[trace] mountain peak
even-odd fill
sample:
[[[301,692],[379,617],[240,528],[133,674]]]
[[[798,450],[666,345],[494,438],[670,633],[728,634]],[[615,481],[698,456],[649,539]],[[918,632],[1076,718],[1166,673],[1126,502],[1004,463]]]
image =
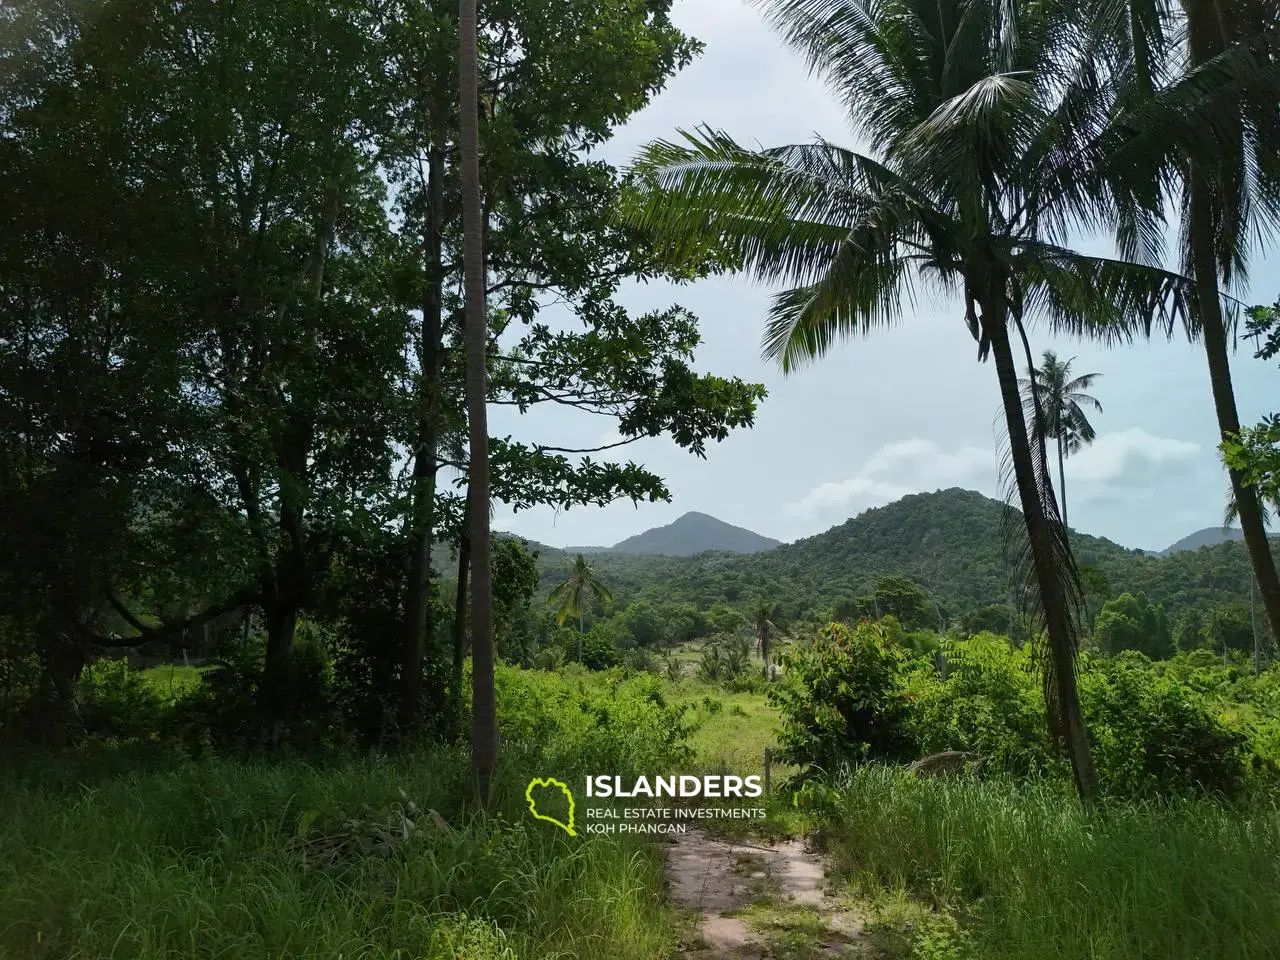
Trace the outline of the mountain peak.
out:
[[[1239,541],[1243,539],[1243,534],[1241,530],[1235,527],[1225,528],[1218,526],[1204,528],[1178,540],[1160,553],[1165,556],[1184,551],[1198,549],[1205,546],[1217,545],[1221,543]]]
[[[741,527],[729,524],[705,513],[690,510],[669,524],[651,529],[616,543],[610,552],[637,554],[652,554],[674,556],[687,556],[710,551],[721,551],[737,553],[757,553],[772,549],[781,543]]]

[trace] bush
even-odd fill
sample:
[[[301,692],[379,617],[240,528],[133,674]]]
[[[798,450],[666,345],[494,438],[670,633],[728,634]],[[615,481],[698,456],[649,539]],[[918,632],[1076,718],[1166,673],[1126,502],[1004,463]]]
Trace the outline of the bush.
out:
[[[126,740],[147,738],[158,733],[166,717],[165,703],[155,689],[147,683],[140,672],[132,669],[125,658],[109,659],[103,658],[86,665],[81,677],[78,692],[80,712],[85,732],[90,735]]]
[[[1014,650],[1005,637],[981,632],[968,639],[946,638],[941,645],[946,667],[946,680],[941,679],[932,659],[912,661],[906,683],[906,694],[910,702],[908,726],[922,753],[931,754],[949,750],[970,751],[986,758],[989,767],[1019,774],[1035,774],[1063,766],[1053,752],[1047,728],[1041,682],[1029,647]]]
[[[900,675],[904,660],[903,652],[891,643],[883,626],[864,621],[852,629],[840,623],[831,623],[809,642],[801,644],[781,657],[785,675],[769,688],[768,697],[780,709],[779,758],[784,762],[831,772],[845,764],[875,760],[906,760],[916,752],[908,724],[908,705]]]
[[[592,670],[606,670],[616,665],[619,661],[619,652],[613,637],[603,630],[593,627],[582,640],[582,664]]]
[[[1134,653],[1095,662],[1082,675],[1082,704],[1094,744],[1095,762],[1103,789],[1109,793],[1129,797],[1205,792],[1236,796],[1244,784],[1246,738],[1241,732],[1227,728],[1205,697],[1173,676],[1157,674],[1141,654]]]
[[[529,757],[531,763],[562,779],[574,773],[606,773],[625,777],[673,769],[693,759],[688,739],[692,728],[685,719],[686,707],[666,703],[663,679],[648,673],[627,675],[618,669],[591,681],[501,665],[496,672],[499,729],[503,732],[503,751],[517,747]]]

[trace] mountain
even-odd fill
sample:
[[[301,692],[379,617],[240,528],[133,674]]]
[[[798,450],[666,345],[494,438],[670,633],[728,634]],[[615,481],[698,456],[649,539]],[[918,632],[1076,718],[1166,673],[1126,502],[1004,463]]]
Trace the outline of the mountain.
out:
[[[861,514],[821,534],[755,554],[647,555],[622,552],[628,541],[591,559],[597,575],[610,589],[619,605],[643,598],[656,602],[689,602],[703,608],[722,602],[738,604],[759,596],[781,604],[787,617],[851,609],[859,598],[872,594],[876,576],[893,573],[911,578],[933,596],[949,617],[992,604],[1009,603],[1014,595],[1001,530],[1007,507],[977,492],[955,488],[909,496]],[[1227,600],[1248,600],[1250,568],[1243,544],[1232,542],[1162,557],[1127,548],[1106,539],[1073,531],[1071,540],[1078,564],[1098,569],[1108,579],[1111,593],[1141,592],[1162,605],[1175,618],[1186,608]],[[563,555],[544,555],[544,590],[563,578]]]
[[[610,552],[618,554],[689,556],[711,551],[750,554],[767,551],[779,546],[780,542],[698,512],[688,512],[670,524],[654,528],[628,538],[614,545]]]
[[[1162,557],[1183,551],[1196,550],[1202,547],[1215,545],[1227,542],[1238,542],[1243,540],[1243,532],[1238,528],[1208,527],[1195,532],[1175,542],[1160,553]]]

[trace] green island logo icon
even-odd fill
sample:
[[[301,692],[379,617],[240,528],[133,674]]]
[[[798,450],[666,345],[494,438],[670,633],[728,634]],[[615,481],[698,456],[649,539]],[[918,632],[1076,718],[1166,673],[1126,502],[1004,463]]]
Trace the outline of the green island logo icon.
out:
[[[575,804],[573,796],[566,784],[554,778],[536,778],[531,780],[525,791],[525,797],[531,813],[535,819],[546,821],[558,826],[571,836],[577,836],[574,826],[574,814]],[[537,802],[533,794],[535,787],[549,788],[558,788],[568,801],[568,820],[567,824],[554,817],[545,815],[539,812],[537,808]]]

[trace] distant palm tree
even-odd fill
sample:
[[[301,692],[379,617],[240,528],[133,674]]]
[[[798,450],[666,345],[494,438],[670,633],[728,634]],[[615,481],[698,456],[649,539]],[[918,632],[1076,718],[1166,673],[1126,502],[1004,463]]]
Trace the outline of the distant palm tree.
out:
[[[1061,362],[1053,351],[1045,351],[1040,368],[1030,367],[1030,379],[1020,381],[1026,414],[1032,423],[1033,436],[1040,441],[1053,440],[1056,444],[1059,472],[1061,516],[1064,533],[1067,529],[1067,515],[1064,464],[1066,458],[1094,440],[1096,434],[1083,409],[1090,406],[1099,414],[1103,411],[1099,401],[1085,392],[1101,374],[1093,373],[1071,378],[1071,367],[1074,357]]]
[[[767,681],[769,674],[771,643],[771,631],[778,629],[772,619],[778,615],[778,609],[776,605],[769,604],[764,601],[758,601],[752,606],[751,615],[756,632],[758,649],[763,661],[763,674]]]
[[[1223,521],[1223,528],[1226,529],[1239,522],[1240,516],[1234,485],[1229,483],[1227,490]],[[1272,503],[1260,495],[1257,496],[1261,520],[1264,526],[1269,526],[1273,507],[1280,508],[1280,504]]]
[[[579,622],[578,659],[580,663],[582,659],[585,608],[592,598],[607,605],[612,602],[612,595],[596,578],[590,564],[580,552],[573,559],[570,576],[553,590],[547,599],[547,604],[556,608],[557,621],[561,626],[570,616],[576,616]]]

